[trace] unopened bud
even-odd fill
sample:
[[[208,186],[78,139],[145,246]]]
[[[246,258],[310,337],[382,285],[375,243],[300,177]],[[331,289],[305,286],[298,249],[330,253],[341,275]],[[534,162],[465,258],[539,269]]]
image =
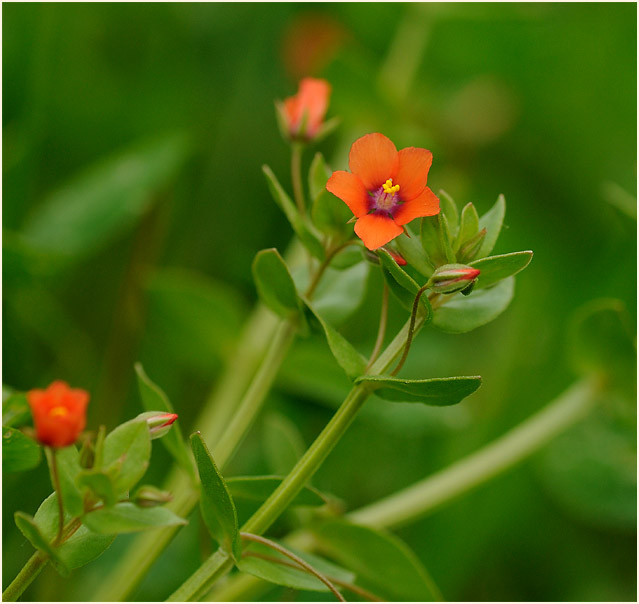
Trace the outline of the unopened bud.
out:
[[[170,430],[172,425],[178,417],[178,415],[173,413],[160,412],[156,411],[151,411],[140,414],[136,419],[145,420],[149,428],[151,439],[156,439],[162,437]]]
[[[452,293],[463,290],[473,283],[480,273],[480,270],[472,267],[460,264],[448,264],[440,267],[435,271],[431,278],[431,290],[438,293]]]
[[[398,253],[392,250],[385,247],[381,248],[388,253],[399,266],[403,266],[407,265],[407,261]]]
[[[482,245],[487,233],[486,228],[483,228],[476,234],[466,242],[461,245],[458,255],[458,259],[462,261],[467,262],[474,260],[478,253]]]
[[[136,492],[132,499],[135,504],[140,507],[155,507],[166,503],[172,500],[172,496],[168,491],[164,491],[150,485],[142,485]]]

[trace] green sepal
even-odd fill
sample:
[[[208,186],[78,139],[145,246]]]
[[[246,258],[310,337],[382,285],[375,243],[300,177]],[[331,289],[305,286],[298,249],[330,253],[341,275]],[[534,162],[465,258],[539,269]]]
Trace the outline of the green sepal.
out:
[[[405,232],[394,240],[399,252],[408,264],[424,276],[428,278],[432,275],[435,269],[425,251],[420,243],[419,236],[413,234],[409,227],[405,226]]]
[[[284,213],[294,231],[302,243],[308,250],[311,254],[320,260],[323,260],[325,255],[324,248],[316,234],[312,232],[309,226],[306,222],[300,215],[298,210],[294,203],[285,191],[270,168],[265,164],[262,169],[266,177],[268,186],[272,196],[277,204]]]
[[[3,386],[2,421],[2,426],[16,428],[24,425],[30,422],[31,418],[31,414],[25,393],[19,392],[10,392],[6,398],[4,397],[5,393],[5,387]]]
[[[18,510],[14,515],[15,522],[18,528],[37,550],[40,550],[48,556],[58,572],[63,576],[68,576],[69,570],[64,563],[59,557],[56,551],[42,533],[38,525],[33,517]]]
[[[455,296],[434,311],[432,325],[446,332],[453,333],[463,333],[473,330],[490,322],[499,316],[509,306],[514,294],[514,278],[510,277],[501,281],[493,287],[475,292],[466,297]]]
[[[243,556],[238,562],[239,570],[277,585],[281,585],[294,589],[323,592],[328,592],[327,586],[313,575],[303,570],[288,557],[261,543],[252,542],[245,544],[244,551],[247,555]],[[318,556],[285,547],[325,576],[346,583],[353,583],[355,579],[355,574]],[[282,561],[278,563],[262,557],[251,556],[249,552]],[[290,566],[291,562],[295,566]]]
[[[446,214],[441,212],[438,214],[440,245],[447,263],[456,263],[456,256],[453,247],[453,240],[449,223]]]
[[[82,472],[79,453],[74,444],[69,446],[59,449],[46,451],[48,459],[51,454],[55,454],[60,485],[64,510],[72,517],[76,517],[81,516],[84,510],[83,495],[76,483],[77,476]],[[51,474],[51,463],[49,459],[49,468]],[[55,483],[52,478],[52,485]]]
[[[488,256],[494,248],[502,228],[506,208],[504,195],[500,194],[494,206],[479,219],[479,229],[485,228],[487,232],[482,244],[477,255],[478,259]]]
[[[239,529],[236,508],[229,490],[212,457],[200,433],[197,432],[191,435],[190,440],[200,478],[201,488],[200,506],[204,522],[207,527],[212,538],[230,554],[239,557],[240,547]]]
[[[139,507],[129,502],[123,502],[108,508],[101,508],[85,515],[83,521],[88,528],[96,533],[104,535],[111,535],[136,532],[160,527],[184,525],[188,522],[181,518],[165,507]]]
[[[434,406],[447,406],[456,404],[477,390],[481,384],[481,377],[477,376],[463,377],[435,378],[416,380],[382,376],[363,376],[354,382],[358,385],[365,385],[378,397],[395,402],[416,402]]]
[[[107,435],[104,441],[103,454],[103,468],[115,476],[114,483],[116,496],[125,493],[135,486],[145,473],[149,464],[151,449],[151,441],[148,427],[145,421],[134,419],[119,426]]]
[[[139,391],[143,406],[148,411],[164,411],[168,413],[174,413],[173,407],[164,391],[151,380],[145,372],[141,363],[136,363],[134,367],[136,372]],[[195,478],[195,469],[188,449],[179,426],[180,425],[173,424],[170,430],[161,440],[164,445],[174,459],[193,478]]]
[[[32,439],[28,437],[17,429],[3,426],[2,457],[2,470],[6,473],[17,472],[31,469],[37,467],[41,461],[42,453],[41,447]]]
[[[456,253],[475,236],[479,230],[479,217],[474,204],[468,203],[462,210],[459,228],[455,242],[454,249]]]
[[[238,500],[243,499],[251,501],[263,502],[271,495],[284,479],[284,476],[246,476],[227,478],[226,485],[232,497]],[[322,506],[328,503],[329,499],[319,491],[313,487],[307,485],[299,492],[289,505],[292,506],[311,506],[313,507]]]
[[[335,359],[345,372],[348,377],[352,380],[362,375],[365,371],[367,363],[366,359],[336,330],[326,321],[322,317],[308,302],[305,302],[306,307],[312,315],[320,324],[323,330],[328,344]]]
[[[377,254],[380,259],[383,273],[385,280],[388,285],[390,290],[398,300],[402,306],[408,310],[412,310],[415,298],[420,288],[416,281],[401,268],[390,255],[384,250],[378,249]],[[428,313],[429,318],[432,313],[428,299],[426,295],[422,295],[420,299],[421,303]]]
[[[104,502],[107,507],[115,505],[118,500],[113,476],[114,472],[109,473],[99,469],[81,471],[76,480],[76,484],[81,488],[87,488],[98,499]]]
[[[279,253],[275,248],[262,250],[256,254],[252,266],[253,275],[258,294],[264,304],[281,317],[286,318],[295,312],[299,312],[300,306],[300,300],[293,280],[285,262]]]
[[[452,240],[452,235],[457,232],[459,225],[459,215],[456,203],[448,193],[440,189],[438,195],[440,202],[440,214],[446,217],[447,224],[449,228],[449,232]]]
[[[533,255],[533,251],[521,251],[495,256],[486,257],[470,263],[469,265],[480,270],[475,287],[477,290],[493,286],[496,283],[508,277],[513,276],[526,268],[532,259]]]
[[[271,473],[285,475],[289,473],[302,456],[306,449],[304,440],[296,424],[284,414],[273,411],[268,414],[264,420],[261,443],[263,448],[266,463]]]
[[[371,585],[376,594],[385,596],[389,601],[439,601],[443,599],[440,592],[426,569],[408,546],[394,535],[375,529],[350,523],[344,520],[334,520],[314,526],[312,530],[320,551],[356,573],[357,577]]]

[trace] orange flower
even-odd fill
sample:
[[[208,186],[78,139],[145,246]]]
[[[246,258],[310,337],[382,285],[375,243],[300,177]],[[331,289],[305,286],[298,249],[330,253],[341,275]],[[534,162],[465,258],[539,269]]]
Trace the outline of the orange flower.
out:
[[[294,96],[285,99],[283,109],[289,134],[293,138],[311,139],[316,135],[320,128],[327,110],[331,89],[330,84],[323,79],[305,78],[300,82],[298,93]]]
[[[53,447],[65,447],[74,443],[86,424],[86,409],[89,399],[89,395],[86,391],[79,389],[70,389],[67,383],[60,381],[55,381],[45,390],[32,390],[27,393],[27,399],[33,415],[37,440],[43,444]]]
[[[426,185],[428,172],[432,162],[432,153],[426,149],[410,147],[398,151],[393,143],[382,134],[374,133],[363,136],[352,144],[349,156],[349,165],[351,172],[341,171],[334,172],[327,182],[326,189],[346,203],[357,219],[354,230],[369,250],[374,250],[386,244],[404,231],[403,226],[416,218],[439,214],[439,200]]]

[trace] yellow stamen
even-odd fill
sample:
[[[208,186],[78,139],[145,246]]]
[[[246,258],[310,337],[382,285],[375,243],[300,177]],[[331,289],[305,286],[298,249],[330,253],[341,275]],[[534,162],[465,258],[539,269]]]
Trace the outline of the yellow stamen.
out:
[[[57,407],[53,407],[49,412],[50,417],[62,417],[67,415],[69,410],[64,407],[60,406],[55,406]]]
[[[383,189],[384,193],[390,194],[393,195],[398,191],[399,191],[400,187],[399,185],[394,185],[393,187],[393,183],[392,179],[388,179],[383,185]]]

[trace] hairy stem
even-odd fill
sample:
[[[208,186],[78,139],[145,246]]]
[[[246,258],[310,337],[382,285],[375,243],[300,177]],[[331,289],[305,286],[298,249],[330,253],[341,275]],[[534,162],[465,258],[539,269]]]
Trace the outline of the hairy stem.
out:
[[[16,601],[37,576],[48,562],[48,557],[40,551],[36,551],[27,562],[11,583],[5,590],[2,597],[3,601]]]

